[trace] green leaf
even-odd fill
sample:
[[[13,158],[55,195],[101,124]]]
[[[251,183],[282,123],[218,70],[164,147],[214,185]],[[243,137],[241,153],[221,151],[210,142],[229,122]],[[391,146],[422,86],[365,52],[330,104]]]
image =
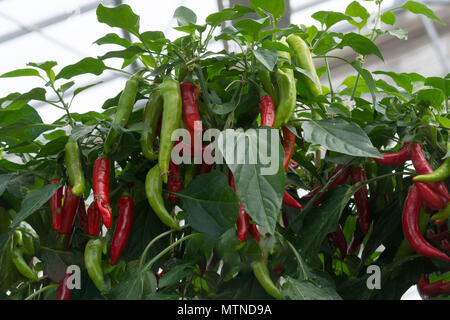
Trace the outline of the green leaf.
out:
[[[197,176],[188,186],[186,189],[179,193],[181,204],[183,210],[187,221],[194,229],[207,234],[213,237],[217,238],[227,230],[234,226],[237,218],[239,205],[236,197],[232,189],[228,186],[227,177],[219,171],[214,170],[209,173]]]
[[[387,11],[383,13],[380,18],[383,23],[388,24],[393,26],[394,25],[396,21],[396,17],[394,13],[390,11]]]
[[[374,54],[378,57],[383,61],[384,61],[381,53],[376,45],[369,39],[357,33],[352,32],[344,35],[341,42],[339,43],[338,48],[342,48],[348,46],[352,48],[355,52],[364,55]]]
[[[54,61],[44,61],[46,62],[39,63],[31,62],[26,64],[29,66],[35,67],[40,69],[46,72],[47,75],[51,74],[52,70],[52,68],[56,66],[58,62]]]
[[[137,36],[139,35],[139,27],[140,17],[133,12],[130,6],[126,4],[122,4],[116,7],[110,8],[104,6],[100,3],[96,10],[97,18],[99,22],[104,23],[112,27],[121,28]]]
[[[446,128],[450,128],[450,119],[440,116],[438,116],[437,119],[440,125]]]
[[[255,58],[268,70],[273,71],[275,66],[277,62],[278,55],[276,50],[272,50],[270,51],[263,48],[259,48],[254,51]]]
[[[173,15],[173,18],[177,20],[178,27],[179,26],[186,26],[190,24],[196,24],[197,20],[197,17],[195,13],[190,9],[184,6],[179,6],[175,11]]]
[[[381,158],[381,154],[379,152],[372,144],[369,138],[366,134],[357,124],[347,122],[344,120],[336,118],[337,119],[311,120],[302,124],[302,128],[304,131],[304,139],[308,142],[315,144],[318,144],[330,150],[358,157],[372,157]]]
[[[9,182],[13,176],[13,174],[11,173],[9,174],[1,174],[0,177],[0,196],[2,195],[6,188]]]
[[[99,84],[103,83],[103,81],[100,81],[98,82],[81,87],[78,88],[74,90],[73,97],[74,97],[83,91],[95,86]]]
[[[273,234],[276,224],[277,217],[280,211],[284,188],[284,184],[285,176],[282,163],[283,162],[284,154],[277,131],[269,128],[262,128],[258,129],[250,129],[244,132],[241,130],[228,130],[221,132],[218,138],[218,144],[219,150],[233,174],[235,182],[237,194],[243,207],[256,223],[260,225],[271,234]],[[270,134],[275,132],[274,137]]]
[[[339,12],[327,11],[319,11],[310,16],[314,19],[320,22],[321,24],[326,26],[326,30],[327,30],[332,26],[337,23],[345,20],[350,21],[354,20],[349,16],[345,14]]]
[[[408,38],[408,32],[405,30],[401,28],[394,28],[394,29],[387,31],[390,35],[394,36],[402,40],[407,40]]]
[[[11,227],[15,227],[22,221],[39,209],[45,204],[47,203],[52,196],[56,192],[58,185],[56,184],[49,184],[38,190],[32,190],[27,194],[23,200],[21,205],[21,209],[15,216],[11,224]]]
[[[211,14],[210,15],[206,17],[206,23],[213,26],[221,24],[222,22],[230,20],[234,20],[242,17],[249,13],[253,12],[255,11],[247,7],[238,5],[236,5],[232,8],[226,8],[218,12]]]
[[[308,264],[311,263],[318,252],[322,243],[329,233],[336,231],[340,216],[341,209],[344,201],[349,199],[344,199],[347,192],[350,187],[347,185],[341,185],[332,189],[327,192],[323,202],[319,207],[315,207],[305,215],[302,228],[299,232],[296,241],[300,254]]]
[[[424,15],[430,19],[438,22],[443,25],[445,25],[445,24],[440,18],[436,16],[434,12],[425,5],[421,3],[414,1],[408,1],[399,8],[401,8],[405,9],[415,14],[420,14]]]
[[[67,136],[63,136],[53,140],[41,147],[37,157],[46,157],[50,155],[54,155],[64,151],[64,147],[67,142],[68,138]]]
[[[107,295],[113,299],[118,300],[139,300],[142,298],[143,290],[143,275],[140,269],[136,268],[128,268],[124,275],[116,285],[111,288]]]
[[[375,71],[372,73],[377,74],[381,74],[386,75],[392,78],[396,84],[407,91],[408,93],[412,93],[413,87],[412,83],[421,81],[424,82],[426,78],[416,73],[399,73],[384,71]]]
[[[312,280],[298,280],[288,276],[285,283],[283,283],[282,290],[282,294],[292,300],[343,300],[337,293],[335,289],[332,284],[328,283],[327,286],[323,286],[321,283],[317,283]]]
[[[83,74],[90,73],[99,76],[103,71],[107,69],[104,63],[99,59],[94,58],[90,57],[87,57],[74,64],[65,67],[57,74],[56,79],[69,79],[75,76]]]
[[[161,288],[174,285],[174,284],[178,284],[180,280],[184,279],[187,276],[193,272],[193,268],[191,264],[181,264],[183,265],[178,265],[171,269],[170,271],[163,275],[163,276],[159,281],[158,289],[159,288]]]
[[[282,18],[285,11],[285,1],[283,0],[273,0],[269,1],[263,0],[250,0],[250,6],[255,9],[259,8],[271,14],[275,19],[279,19]]]
[[[24,69],[19,69],[5,73],[1,75],[0,74],[0,78],[16,77],[29,76],[35,76],[40,77],[40,75],[38,71],[34,69],[28,68],[22,68]]]
[[[356,1],[352,1],[347,7],[345,11],[345,14],[349,15],[349,16],[361,18],[361,22],[357,22],[354,20],[349,20],[350,23],[355,26],[360,30],[366,25],[367,21],[370,16],[369,12],[367,11],[365,7],[364,7]]]
[[[143,33],[142,33],[140,38],[141,40],[148,48],[157,52],[161,52],[162,49],[165,43],[169,42],[168,41],[165,37],[164,33],[160,31],[147,31]]]
[[[426,86],[423,88],[414,93],[418,94],[417,95],[417,101],[420,102],[436,107],[441,107],[444,101],[445,97],[445,95],[443,91],[439,89],[428,86]]]
[[[113,58],[117,58],[130,59],[134,57],[138,54],[144,53],[146,51],[138,46],[134,45],[123,50],[113,51],[108,52],[104,55],[98,58],[102,60]]]
[[[13,101],[25,100],[28,101],[30,100],[45,101],[46,101],[46,96],[45,98],[46,92],[47,91],[43,88],[34,88],[32,89],[26,93],[22,94]]]
[[[97,44],[97,45],[110,44],[116,44],[122,46],[126,48],[130,46],[131,46],[131,42],[127,39],[126,38],[122,38],[116,34],[114,33],[109,33],[93,42]]]
[[[244,19],[240,20],[234,24],[234,27],[241,30],[242,33],[250,35],[253,39],[258,39],[258,35],[261,30],[266,27],[270,25],[270,19],[268,18],[264,18],[259,20],[249,19]]]

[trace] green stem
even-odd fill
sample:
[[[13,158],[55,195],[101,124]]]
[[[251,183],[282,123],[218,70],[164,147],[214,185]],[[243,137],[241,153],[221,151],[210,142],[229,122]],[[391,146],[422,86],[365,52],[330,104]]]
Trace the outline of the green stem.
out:
[[[29,300],[33,299],[33,298],[41,293],[50,289],[57,288],[58,288],[59,284],[51,284],[36,291],[24,299],[25,300]]]
[[[334,95],[333,88],[331,78],[331,72],[330,70],[328,61],[326,57],[324,59],[326,67],[328,80],[330,89],[330,93],[331,101],[332,103],[334,99]]]
[[[306,271],[304,267],[303,261],[297,250],[292,244],[292,243],[284,238],[279,232],[275,232],[275,235],[278,237],[281,242],[285,242],[294,254],[298,262],[300,268],[303,274],[304,278],[304,280],[308,280],[309,277],[308,276]]]

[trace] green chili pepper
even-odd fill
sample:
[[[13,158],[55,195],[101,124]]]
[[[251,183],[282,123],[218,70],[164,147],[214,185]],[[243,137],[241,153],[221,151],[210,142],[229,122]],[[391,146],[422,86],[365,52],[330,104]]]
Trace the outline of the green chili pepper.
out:
[[[444,180],[450,176],[450,157],[449,157],[444,160],[444,161],[440,167],[435,170],[431,173],[423,175],[419,175],[413,178],[414,181],[431,182],[439,182]],[[448,143],[447,146],[447,150],[450,151],[450,143]]]
[[[13,248],[11,251],[11,257],[13,262],[20,274],[21,274],[25,277],[35,282],[39,281],[38,275],[32,270],[26,262],[23,256],[23,249],[19,248]]]
[[[79,196],[83,194],[85,186],[85,180],[83,171],[82,166],[80,150],[77,142],[70,136],[65,146],[65,162],[70,182],[72,186],[72,195]]]
[[[281,294],[277,287],[275,285],[270,277],[270,276],[266,263],[263,261],[255,261],[251,263],[251,264],[254,274],[257,279],[266,292],[271,296],[279,300],[283,300],[284,298]]]
[[[172,217],[165,207],[164,202],[162,195],[162,181],[160,173],[160,169],[158,164],[157,164],[148,171],[145,182],[145,190],[148,201],[153,210],[162,222],[171,228],[178,230],[180,229],[179,225]]]
[[[179,82],[170,78],[166,78],[160,86],[161,93],[163,97],[163,113],[158,159],[159,167],[161,171],[160,173],[163,177],[164,184],[168,182],[169,163],[171,158],[171,153],[174,143],[171,138],[172,132],[179,128],[182,115],[182,109],[181,92]]]
[[[84,260],[87,271],[91,279],[99,291],[104,292],[104,279],[102,267],[102,249],[103,245],[101,239],[90,239],[86,245],[84,255]]]
[[[450,203],[448,203],[445,208],[440,211],[432,216],[431,219],[434,220],[438,220],[450,218]]]
[[[151,131],[142,131],[140,141],[143,154],[147,159],[152,160],[158,160],[158,155],[153,149],[153,142],[155,138],[159,120],[161,115],[162,109],[162,97],[160,92],[161,91],[157,90],[152,93],[150,98],[145,108],[143,118],[143,123],[150,125]]]
[[[288,122],[293,114],[296,106],[296,90],[294,74],[293,69],[280,67],[276,73],[276,78],[279,89],[279,100],[275,116],[275,121],[274,128],[278,128],[282,125]],[[291,61],[290,54],[284,51],[279,51],[278,53],[279,57],[283,57]],[[279,42],[287,46],[288,46],[284,38]]]
[[[139,84],[138,79],[133,75],[126,83],[124,88],[120,96],[116,113],[114,119],[112,123],[114,125],[119,125],[124,128],[127,124],[130,116],[132,112]],[[114,153],[117,149],[120,143],[122,135],[121,131],[112,126],[109,131],[104,146],[104,150],[105,154],[110,154]]]

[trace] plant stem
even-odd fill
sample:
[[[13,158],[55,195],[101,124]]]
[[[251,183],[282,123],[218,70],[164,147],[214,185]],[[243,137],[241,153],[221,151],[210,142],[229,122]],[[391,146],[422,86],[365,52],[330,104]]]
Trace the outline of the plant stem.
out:
[[[36,291],[24,299],[25,300],[29,300],[33,299],[33,298],[41,293],[50,289],[57,288],[58,288],[59,284],[51,284]]]
[[[334,93],[332,84],[330,68],[329,69],[329,64],[326,56],[324,59],[326,67],[328,80],[330,89],[330,97],[331,103],[333,103],[334,97]]]

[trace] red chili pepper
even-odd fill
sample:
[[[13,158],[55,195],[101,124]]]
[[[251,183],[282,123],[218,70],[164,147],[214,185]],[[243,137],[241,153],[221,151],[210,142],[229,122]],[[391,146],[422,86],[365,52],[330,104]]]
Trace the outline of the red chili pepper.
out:
[[[344,259],[347,253],[347,243],[341,226],[339,223],[337,230],[334,232],[330,233],[334,246],[340,251],[342,261]]]
[[[112,215],[110,203],[109,198],[109,179],[110,165],[108,159],[104,158],[99,158],[94,161],[93,178],[93,189],[95,205],[100,214],[104,225],[109,229],[112,225]]]
[[[370,213],[368,193],[366,185],[362,186],[354,195],[355,201],[360,227],[364,235],[368,233],[370,227],[371,221],[371,217]],[[356,168],[352,170],[351,175],[352,183],[355,184],[359,182],[367,182],[366,173],[363,168]]]
[[[170,159],[169,166],[169,173],[167,187],[168,191],[171,191],[178,192],[181,190],[182,186],[182,182],[181,178],[180,169],[178,165],[176,164],[171,160]],[[177,201],[178,197],[177,195],[169,193],[168,198],[169,201],[173,203]]]
[[[52,226],[55,232],[59,232],[58,231],[61,226],[61,221],[62,203],[63,185],[61,185],[57,190],[50,200],[50,204],[52,216]],[[58,178],[53,180],[49,182],[51,183],[49,184],[55,184],[59,182]]]
[[[89,233],[88,226],[88,215],[86,211],[85,203],[83,197],[81,197],[80,202],[78,206],[77,213],[78,219],[80,226],[80,227],[84,233]]]
[[[281,273],[284,269],[285,268],[281,265],[278,266],[273,269],[274,273]]]
[[[118,218],[112,242],[111,249],[111,265],[115,265],[122,253],[126,245],[130,232],[132,224],[134,205],[132,197],[128,195],[124,195],[119,198],[118,214]]]
[[[93,202],[89,207],[88,210],[88,231],[87,233],[91,235],[98,235],[100,231],[100,215],[96,206],[95,206]]]
[[[375,158],[372,159],[376,161],[381,164],[393,166],[399,165],[404,163],[409,160],[410,160],[411,157],[409,149],[410,142],[404,142],[404,147],[399,151],[394,153],[388,154],[382,154],[383,159]]]
[[[201,120],[196,102],[199,96],[199,91],[195,84],[191,82],[183,82],[180,86],[182,102],[182,109],[183,117],[186,128],[189,132],[191,137],[191,144],[193,144],[194,132],[194,126],[195,122]],[[200,122],[199,132],[203,132],[203,129]]]
[[[442,279],[432,283],[429,282],[429,276],[427,275],[422,275],[418,282],[417,287],[419,293],[422,298],[422,299],[426,300],[440,295],[449,295],[450,293],[450,282],[448,282],[444,283]]]
[[[364,239],[365,235],[363,235],[357,236],[353,235],[352,239],[349,245],[347,250],[347,254],[354,254],[358,248],[359,248],[362,243]]]
[[[352,169],[351,166],[347,166],[341,173],[328,187],[328,191],[332,189],[337,186],[342,185],[346,182],[349,176]],[[317,199],[314,203],[313,205],[316,206],[320,205],[323,201],[326,192],[323,192]],[[331,177],[332,177],[344,166],[340,163],[335,169],[328,180],[326,181],[329,181]],[[320,188],[322,188],[321,185]]]
[[[450,261],[450,257],[437,249],[427,242],[422,235],[419,226],[419,217],[422,201],[419,193],[416,187],[413,184],[409,189],[407,197],[405,201],[402,216],[402,226],[405,237],[413,250],[420,254],[425,256],[438,258],[446,261]]]
[[[259,243],[260,241],[260,233],[256,224],[255,223],[251,223],[252,219],[248,214],[247,214],[249,222],[249,231],[253,238]]]
[[[282,209],[281,212],[281,216],[283,223],[284,227],[288,227],[289,223],[285,210]]]
[[[197,172],[197,175],[205,174],[210,172],[213,169],[214,165],[215,164],[207,164],[204,162],[203,161],[199,168]]]
[[[295,160],[291,159],[289,165],[292,169],[296,169],[299,168],[300,165]]]
[[[423,201],[426,206],[427,207],[434,210],[440,210],[444,208],[447,204],[447,201],[442,197],[436,193],[431,190],[425,183],[414,181],[414,184],[418,190],[419,193]]]
[[[428,174],[433,172],[433,170],[424,156],[422,148],[420,144],[416,142],[414,142],[411,147],[411,159],[414,167],[416,171],[419,175]],[[445,199],[450,200],[450,196],[444,182],[425,182],[425,184],[435,192],[444,197]]]
[[[275,105],[273,100],[271,96],[269,95],[264,95],[259,100],[260,104],[261,126],[264,126],[273,127],[273,126],[275,122]]]
[[[57,300],[70,300],[71,293],[71,289],[68,287],[67,283],[68,279],[71,275],[72,274],[67,274],[60,280],[57,295]]]
[[[239,239],[243,242],[246,240],[247,233],[249,230],[249,217],[245,210],[244,209],[240,201],[239,202],[239,209],[238,216],[236,224],[237,224],[237,235]],[[230,186],[236,194],[236,192],[235,183],[233,175],[231,171],[229,171],[228,176],[228,182]]]
[[[65,234],[71,234],[73,230],[73,225],[75,217],[80,200],[81,196],[74,196],[71,191],[73,186],[67,186],[65,192],[64,203],[62,208],[61,219],[61,226],[56,233]]]
[[[296,208],[300,210],[303,208],[301,204],[297,202],[295,198],[293,198],[285,189],[282,202],[286,205],[289,206]]]
[[[295,140],[295,134],[290,131],[286,126],[282,126],[283,136],[282,144],[284,151],[284,161],[283,163],[285,172],[287,168],[294,152]]]

